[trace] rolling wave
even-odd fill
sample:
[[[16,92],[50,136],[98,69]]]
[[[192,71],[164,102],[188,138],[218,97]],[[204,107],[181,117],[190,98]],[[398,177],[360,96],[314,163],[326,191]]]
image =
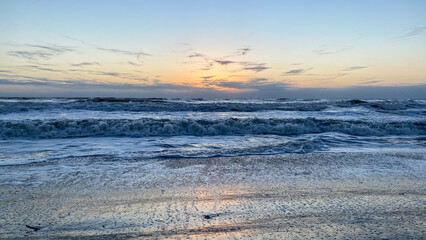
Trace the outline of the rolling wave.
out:
[[[311,118],[299,119],[260,119],[256,118],[240,119],[232,118],[226,119],[208,120],[181,119],[177,120],[144,118],[135,120],[125,119],[95,119],[73,120],[68,119],[58,120],[35,120],[13,121],[0,121],[0,138],[5,139],[15,139],[19,138],[32,139],[44,139],[101,136],[118,136],[135,137],[158,136],[224,136],[254,134],[263,135],[279,135],[286,136],[316,133],[335,132],[358,136],[414,135],[426,135],[426,121],[386,122],[349,121],[335,120],[328,120]]]
[[[109,98],[69,99],[65,98],[61,99],[21,99],[19,98],[5,99],[0,99],[0,114],[15,113],[31,111],[42,111],[54,109],[73,110],[118,111],[153,112],[167,112],[185,111],[208,112],[252,112],[269,110],[290,111],[320,111],[334,107],[342,108],[355,107],[363,107],[375,111],[401,111],[413,109],[420,110],[420,114],[425,114],[426,102],[422,100],[319,100],[313,100],[309,101],[305,100],[229,100],[187,100],[155,98]]]

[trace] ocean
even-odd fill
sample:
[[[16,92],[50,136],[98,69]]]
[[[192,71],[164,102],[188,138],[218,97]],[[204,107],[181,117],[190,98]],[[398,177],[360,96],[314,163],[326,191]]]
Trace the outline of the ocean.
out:
[[[118,159],[122,157],[137,159],[176,158],[186,158],[278,154],[293,153],[332,152],[426,152],[426,100],[372,100],[350,99],[220,99],[214,100],[192,99],[138,98],[0,98],[0,165],[18,165],[39,162],[46,162],[75,157],[98,156],[112,156]]]

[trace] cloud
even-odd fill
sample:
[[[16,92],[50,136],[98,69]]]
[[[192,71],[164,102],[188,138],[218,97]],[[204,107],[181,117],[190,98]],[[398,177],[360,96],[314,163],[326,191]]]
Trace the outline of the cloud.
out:
[[[109,48],[101,47],[95,44],[89,43],[85,41],[72,37],[65,35],[61,35],[64,37],[71,40],[76,41],[82,44],[96,49],[102,51],[118,54],[131,56],[135,56],[138,61],[141,61],[141,58],[147,56],[152,56],[151,54],[141,51],[132,51],[119,49],[113,48]]]
[[[125,79],[132,81],[142,81],[144,82],[152,80],[150,78],[142,77],[141,78],[141,73],[144,73],[143,72],[135,70],[134,70],[130,72],[121,71],[123,72],[108,71],[92,70],[89,68],[80,68],[78,69],[70,69],[66,71],[63,72],[68,73],[74,73],[72,72],[78,73],[78,76],[81,76],[81,73],[84,73],[84,75],[89,76],[97,75],[100,76],[106,76],[118,78],[122,80]],[[95,76],[94,76],[94,78],[100,78]]]
[[[96,74],[94,75],[108,76],[120,78],[123,78],[131,80],[146,79],[144,78],[140,78],[136,75],[135,75],[128,73],[113,72],[97,71],[86,71],[87,73]]]
[[[306,69],[296,69],[285,72],[284,75],[299,75],[304,73],[314,68],[308,68]]]
[[[351,66],[353,67],[349,67],[342,70],[343,71],[353,71],[368,68],[365,66]]]
[[[317,49],[313,51],[315,53],[319,55],[327,55],[339,53],[352,49],[354,47],[349,46],[337,47],[333,47],[326,45],[322,45]]]
[[[192,58],[201,57],[205,57],[205,55],[200,53],[195,53],[191,54],[187,57]]]
[[[391,98],[397,98],[423,99],[426,94],[426,84],[406,86],[357,86],[342,88],[295,88],[290,86],[285,82],[276,82],[263,78],[257,78],[244,82],[217,80],[212,81],[211,84],[203,88],[195,87],[189,85],[177,84],[163,83],[153,80],[148,83],[134,84],[112,83],[102,83],[85,80],[57,80],[41,78],[30,78],[28,79],[13,80],[6,78],[0,78],[0,96],[65,96],[69,97],[86,96],[147,97],[184,97],[189,98],[193,97],[214,98],[261,98],[266,99],[282,97],[291,98]],[[211,86],[214,85],[243,90],[238,92],[220,91]]]
[[[235,63],[234,61],[226,60],[215,60],[215,62],[221,65],[226,65],[224,66]]]
[[[133,62],[134,61],[128,61],[127,63],[133,66],[142,66],[142,64]]]
[[[20,85],[47,86],[62,86],[68,84],[72,84],[75,82],[66,80],[56,81],[58,80],[52,81],[47,80],[44,78],[39,78],[41,79],[32,78],[34,79],[21,80],[1,79],[0,80],[0,85]]]
[[[118,77],[121,75],[119,73],[115,72],[98,72],[99,75],[103,75],[110,76]]]
[[[40,91],[46,91],[44,95],[46,96],[59,94],[65,96],[85,96],[89,95],[94,96],[99,96],[107,91],[111,94],[125,94],[123,96],[128,96],[129,93],[150,95],[151,96],[172,96],[172,94],[180,94],[185,95],[189,93],[204,93],[206,89],[194,87],[186,85],[163,83],[153,80],[153,84],[147,83],[139,83],[135,84],[123,83],[102,83],[84,80],[57,80],[41,78],[37,79],[13,80],[4,78],[0,78],[0,85],[19,86],[29,86],[27,94],[34,96],[36,86]],[[11,93],[6,88],[0,88],[0,95],[6,96]],[[20,94],[25,94],[21,89]],[[54,88],[55,92],[51,92],[52,88]]]
[[[42,59],[46,60],[51,58],[65,53],[68,52],[74,51],[75,50],[71,48],[66,46],[50,45],[40,45],[27,44],[23,45],[11,45],[13,46],[21,48],[25,48],[21,50],[10,51],[6,53],[10,56],[27,59],[28,60],[37,60]]]
[[[237,55],[244,56],[242,55],[246,55],[250,50],[251,52],[251,49],[247,47],[246,48],[242,48],[237,50]]]
[[[210,76],[204,76],[200,77],[205,80],[204,81],[210,80],[212,78],[216,76],[214,75]]]
[[[373,84],[378,83],[382,81],[379,80],[372,80],[368,81],[365,81],[358,84],[365,85]]]
[[[264,66],[267,64],[262,63],[258,64],[254,63],[243,63],[244,67],[243,66],[243,70],[253,71],[257,73],[258,72],[259,72],[269,69],[269,67]]]
[[[57,69],[50,68],[44,67],[37,65],[23,65],[25,66],[20,66],[24,68],[29,68],[42,71],[57,72],[66,73],[66,71]]]
[[[399,38],[406,38],[422,34],[422,33],[426,32],[426,27],[415,27],[417,28],[413,28],[409,30],[405,33],[397,37],[397,38],[401,39]]]
[[[136,56],[139,61],[139,59],[140,57],[145,56],[150,56],[152,55],[141,51],[130,51],[117,49],[111,48],[107,48],[97,47],[98,50],[105,51],[113,53],[116,53],[125,55]]]
[[[30,60],[35,60],[36,58],[40,58],[47,59],[53,56],[51,53],[47,53],[36,51],[9,51],[7,54],[10,56],[16,57],[23,58]]]
[[[205,64],[203,68],[199,69],[201,70],[205,70],[204,71],[212,69],[212,68],[214,64],[214,62],[210,62],[206,64]]]
[[[337,74],[325,75],[325,77],[323,78],[316,79],[319,80],[330,80],[335,79],[348,75],[348,73],[338,73]]]
[[[69,51],[73,51],[74,50],[70,47],[65,46],[51,45],[49,46],[45,45],[41,45],[27,44],[24,46],[33,47],[31,48],[36,48],[49,51],[51,52],[64,53]]]
[[[6,78],[10,80],[39,80],[43,78],[38,78],[29,76],[14,74],[10,74],[13,72],[6,73],[8,72],[0,72],[0,77],[2,77]],[[45,78],[42,79],[46,80]]]
[[[282,82],[276,82],[270,81],[266,78],[255,78],[247,81],[229,81],[224,79],[216,80],[213,81],[209,83],[208,82],[208,86],[213,86],[211,85],[217,86],[235,89],[240,90],[259,91],[265,93],[269,92],[273,93],[279,91],[281,91],[287,88],[287,84]]]
[[[224,58],[230,58],[239,57],[243,56],[247,54],[251,51],[252,51],[252,49],[248,47],[242,47],[244,48],[240,48],[235,51],[235,52],[230,55],[224,56]]]
[[[70,64],[71,66],[76,67],[82,67],[96,65],[100,66],[101,65],[97,62],[81,62],[83,63]]]

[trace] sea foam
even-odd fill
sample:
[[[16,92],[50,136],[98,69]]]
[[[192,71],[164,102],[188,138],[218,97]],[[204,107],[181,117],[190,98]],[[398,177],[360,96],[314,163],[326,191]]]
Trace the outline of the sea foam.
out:
[[[62,138],[77,137],[100,136],[122,136],[133,137],[156,136],[177,136],[181,135],[200,136],[237,135],[251,134],[296,135],[314,133],[335,132],[359,136],[411,135],[426,135],[426,121],[402,122],[377,122],[355,121],[329,120],[321,120],[313,118],[299,119],[260,119],[256,118],[242,119],[237,119],[233,118],[216,120],[203,120],[183,119],[179,120],[157,119],[146,118],[134,120],[124,119],[96,119],[74,120],[65,119],[61,120],[48,120],[0,121],[0,138],[5,139],[28,138],[36,139],[39,138]]]

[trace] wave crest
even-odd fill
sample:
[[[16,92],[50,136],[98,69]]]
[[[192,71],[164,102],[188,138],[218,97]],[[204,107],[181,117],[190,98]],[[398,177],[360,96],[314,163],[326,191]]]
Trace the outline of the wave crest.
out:
[[[198,120],[184,119],[180,120],[146,119],[131,120],[127,119],[107,119],[103,120],[97,119],[75,120],[49,120],[45,121],[37,120],[15,121],[0,121],[0,138],[4,139],[25,138],[62,138],[77,137],[100,136],[121,136],[134,137],[157,136],[178,136],[182,135],[197,136],[242,135],[250,134],[295,135],[314,133],[337,132],[351,135],[364,136],[409,135],[426,135],[426,121],[408,122],[370,122],[356,121],[322,120],[312,118],[302,119],[259,119],[255,118],[245,119],[239,119],[231,118],[222,120]]]

